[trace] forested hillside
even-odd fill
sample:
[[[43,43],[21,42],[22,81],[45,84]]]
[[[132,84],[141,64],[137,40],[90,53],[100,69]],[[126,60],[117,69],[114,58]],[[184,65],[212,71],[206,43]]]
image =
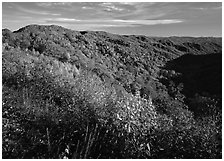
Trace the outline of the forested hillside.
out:
[[[2,29],[2,107],[3,127],[2,154],[3,158],[104,158],[160,158],[222,158],[222,136],[221,132],[222,126],[222,38],[204,37],[151,37],[136,35],[117,35],[104,32],[88,31],[74,31],[58,26],[29,25],[13,32],[7,29]]]

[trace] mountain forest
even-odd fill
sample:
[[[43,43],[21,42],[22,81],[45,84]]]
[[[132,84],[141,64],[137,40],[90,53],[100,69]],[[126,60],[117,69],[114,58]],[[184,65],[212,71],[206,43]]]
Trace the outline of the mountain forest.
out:
[[[16,31],[11,31],[7,29],[2,29],[2,158],[7,159],[60,159],[64,158],[83,159],[131,159],[149,159],[222,159],[222,37],[152,37],[140,35],[120,35],[99,31],[76,31],[53,25],[48,26],[42,25],[28,25]]]

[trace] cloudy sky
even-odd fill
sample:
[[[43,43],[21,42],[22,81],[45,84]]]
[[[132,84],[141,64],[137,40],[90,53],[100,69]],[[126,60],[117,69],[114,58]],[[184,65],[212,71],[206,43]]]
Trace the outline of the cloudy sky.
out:
[[[121,34],[133,34],[153,36],[222,36],[222,5],[220,2],[216,3],[209,2],[205,3],[201,2],[200,3],[192,2],[183,3],[167,2],[163,3],[145,2],[140,3],[134,2],[76,2],[18,2],[3,2],[2,7],[2,27],[7,28],[13,31],[30,24],[43,24],[48,25],[53,24],[76,30],[95,30]]]

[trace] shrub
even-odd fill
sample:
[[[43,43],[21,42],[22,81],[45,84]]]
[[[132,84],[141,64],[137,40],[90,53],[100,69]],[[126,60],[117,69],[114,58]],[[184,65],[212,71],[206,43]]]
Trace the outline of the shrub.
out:
[[[95,73],[84,66],[80,67],[79,73],[77,73],[74,66],[67,62],[63,62],[59,61],[55,58],[41,54],[37,55],[17,49],[12,48],[3,52],[2,67],[3,71],[3,158],[116,158],[221,158],[221,112],[217,111],[218,115],[212,115],[208,117],[194,119],[193,115],[183,103],[177,100],[171,98],[164,92],[152,101],[148,99],[141,98],[138,90],[135,96],[126,92],[121,86],[115,83],[103,82]]]

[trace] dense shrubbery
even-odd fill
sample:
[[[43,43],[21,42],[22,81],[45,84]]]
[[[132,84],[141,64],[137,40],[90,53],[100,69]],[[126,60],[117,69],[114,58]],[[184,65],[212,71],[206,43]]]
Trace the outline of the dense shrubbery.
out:
[[[173,70],[159,69],[155,63],[161,64],[165,59],[172,58],[172,54],[168,54],[168,49],[166,45],[170,46],[183,41],[176,38],[162,41],[152,38],[129,36],[130,39],[104,33],[81,32],[72,32],[59,27],[57,31],[53,27],[35,26],[32,31],[29,27],[13,33],[5,29],[3,35],[2,71],[3,87],[3,152],[3,158],[138,158],[221,158],[221,101],[219,96],[200,94],[190,98],[183,94],[186,89],[182,80],[182,74]],[[158,57],[157,48],[167,58]],[[151,47],[155,41],[158,42],[151,52]],[[142,44],[139,48],[133,43]],[[150,55],[146,54],[150,48]],[[139,57],[135,53],[142,53]],[[203,41],[198,43],[203,45]]]
[[[113,86],[105,84],[95,75],[84,69],[79,75],[75,75],[70,64],[59,62],[53,59],[50,59],[42,55],[38,57],[32,56],[27,53],[25,54],[20,51],[16,51],[12,50],[4,53],[3,62],[3,73],[9,77],[4,77],[3,83],[17,91],[21,91],[19,95],[6,97],[4,107],[9,108],[16,106],[21,114],[25,117],[24,119],[30,119],[38,126],[46,126],[46,129],[52,129],[51,125],[56,126],[57,124],[74,125],[74,129],[81,127],[90,122],[97,122],[103,127],[108,125],[115,126],[121,126],[117,130],[135,133],[137,131],[130,131],[130,125],[127,129],[127,123],[131,123],[131,118],[138,128],[139,127],[150,118],[154,119],[155,116],[147,116],[153,112],[145,111],[148,106],[151,111],[152,105],[148,104],[142,100],[136,100],[137,98],[127,94],[127,98],[121,93],[119,97],[117,96],[116,91]],[[8,99],[17,103],[12,106]],[[128,109],[133,109],[132,113],[128,113]],[[26,125],[23,121],[22,126],[32,124],[27,120],[30,123]],[[121,113],[123,114],[121,119],[119,115]],[[17,55],[19,57],[14,57],[13,55]],[[126,128],[122,127],[124,123]],[[14,65],[10,68],[10,64]],[[151,123],[150,119],[147,123]],[[136,120],[138,119],[145,119],[143,120]],[[20,122],[23,120],[17,120]]]
[[[28,52],[22,52],[18,48],[3,52],[3,158],[61,158],[65,157],[74,158],[175,158],[219,157],[218,151],[212,152],[220,144],[216,141],[215,145],[212,139],[218,134],[214,132],[216,129],[215,122],[211,123],[215,119],[210,119],[210,123],[204,128],[204,124],[200,125],[196,125],[191,113],[181,105],[178,101],[169,102],[165,102],[155,107],[163,106],[164,110],[158,113],[150,101],[140,97],[140,95],[134,96],[116,88],[113,85],[104,83],[93,72],[83,69],[79,74],[75,73],[74,66],[67,63],[62,63],[52,58],[46,57],[42,55],[36,56],[32,55]],[[158,98],[157,102],[164,99]]]

